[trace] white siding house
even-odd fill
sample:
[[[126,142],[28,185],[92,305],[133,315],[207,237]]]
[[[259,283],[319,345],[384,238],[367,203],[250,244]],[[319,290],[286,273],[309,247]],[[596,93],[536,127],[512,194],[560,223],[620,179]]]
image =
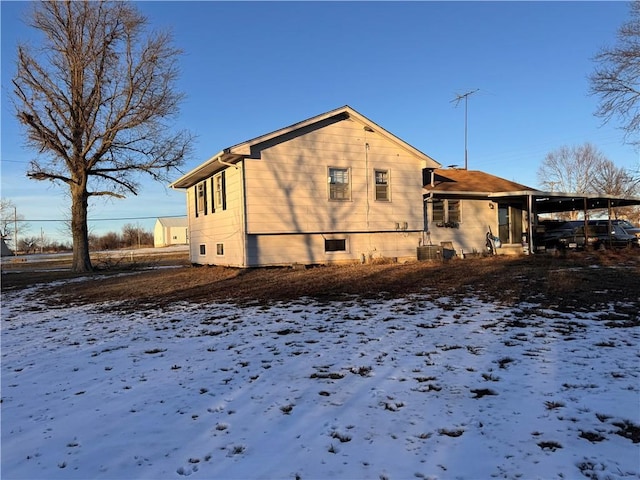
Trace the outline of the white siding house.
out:
[[[425,200],[426,216],[427,244],[442,245],[446,241],[458,256],[475,253],[487,253],[486,244],[488,233],[500,239],[501,246],[496,253],[503,254],[523,254],[523,234],[527,234],[534,219],[529,211],[531,204],[527,199],[537,191],[529,187],[480,171],[450,168],[430,171],[425,179],[426,196]]]
[[[425,224],[423,201],[423,170],[438,168],[437,162],[349,107],[345,106],[223,150],[170,185],[175,189],[186,189],[191,263],[245,267],[300,264],[317,264],[368,261],[375,258],[416,259],[416,249],[423,240]]]
[[[164,247],[172,245],[186,245],[188,242],[188,222],[186,217],[161,217],[156,220],[154,228],[154,247]]]

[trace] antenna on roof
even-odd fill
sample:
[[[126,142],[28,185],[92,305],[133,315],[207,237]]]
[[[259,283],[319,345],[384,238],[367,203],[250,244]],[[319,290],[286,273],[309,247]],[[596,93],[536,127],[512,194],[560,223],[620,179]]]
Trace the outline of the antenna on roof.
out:
[[[468,168],[467,140],[467,101],[469,96],[477,92],[480,89],[476,89],[462,94],[457,94],[455,99],[450,102],[456,102],[456,108],[463,98],[465,102],[465,108],[464,127],[465,131],[464,135],[465,153],[465,158],[464,169],[467,170]]]

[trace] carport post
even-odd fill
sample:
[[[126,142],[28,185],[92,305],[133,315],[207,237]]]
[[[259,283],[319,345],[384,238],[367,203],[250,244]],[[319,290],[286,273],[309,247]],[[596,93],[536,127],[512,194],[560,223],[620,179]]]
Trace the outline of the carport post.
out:
[[[587,198],[583,196],[584,208],[584,228],[583,226],[584,240],[585,244],[584,245],[584,249],[587,250],[588,246],[588,209]]]
[[[530,192],[527,196],[528,223],[528,234],[529,254],[534,254],[535,250],[533,228],[534,223],[533,220],[534,213],[533,210],[533,196]]]

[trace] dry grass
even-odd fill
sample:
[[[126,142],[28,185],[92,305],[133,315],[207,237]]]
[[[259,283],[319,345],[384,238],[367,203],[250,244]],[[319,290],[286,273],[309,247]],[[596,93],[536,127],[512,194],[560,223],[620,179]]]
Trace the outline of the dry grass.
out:
[[[228,301],[244,303],[263,303],[308,297],[320,300],[338,300],[357,295],[366,298],[386,298],[427,291],[432,297],[462,297],[472,293],[486,300],[513,303],[530,302],[563,311],[596,311],[605,305],[616,304],[616,312],[607,311],[608,319],[636,318],[640,291],[640,257],[636,251],[576,253],[563,258],[547,256],[477,258],[444,262],[415,262],[404,264],[378,264],[316,267],[303,269],[283,268],[241,269],[218,267],[195,267],[186,265],[178,268],[155,268],[136,271],[126,270],[128,275],[113,275],[119,271],[100,272],[63,286],[52,284],[46,288],[55,303],[97,303],[120,300],[123,308],[161,307],[180,301],[197,302]],[[67,271],[43,272],[2,273],[2,290],[19,289],[36,283],[73,278],[73,274]]]

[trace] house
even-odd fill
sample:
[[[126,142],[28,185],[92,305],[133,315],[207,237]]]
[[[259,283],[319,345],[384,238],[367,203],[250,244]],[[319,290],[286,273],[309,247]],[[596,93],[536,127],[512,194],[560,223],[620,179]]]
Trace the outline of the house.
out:
[[[440,164],[348,106],[344,106],[281,129],[224,149],[171,184],[172,188],[186,190],[191,263],[243,267],[360,262],[382,257],[402,260],[416,258],[416,248],[424,238],[423,169],[439,169]]]
[[[487,232],[501,240],[500,253],[523,254],[523,242],[528,243],[526,234],[531,228],[529,224],[530,219],[528,196],[538,192],[533,188],[480,171],[453,168],[428,171],[425,180],[425,201],[427,242],[438,246],[445,242],[450,242],[458,254],[486,251]]]
[[[544,232],[544,226],[539,220],[539,215],[576,211],[581,212],[583,218],[587,219],[593,210],[607,211],[610,218],[614,208],[640,205],[640,199],[593,194],[583,194],[539,191],[530,187],[479,171],[451,168],[426,171],[425,186],[425,211],[427,239],[426,245],[450,245],[456,255],[487,251],[487,234],[500,239],[501,247],[494,251],[499,254],[511,254],[534,253],[544,251],[543,247],[537,244],[537,234]]]
[[[187,217],[159,217],[156,221],[154,228],[154,247],[164,247],[172,245],[184,245],[188,243],[188,226]]]
[[[487,236],[498,237],[503,245],[494,252],[502,254],[536,252],[536,238],[528,233],[538,231],[538,214],[561,211],[597,209],[640,204],[640,200],[539,191],[484,172],[461,169],[442,169],[440,164],[348,106],[344,106],[295,124],[224,149],[171,184],[172,188],[186,190],[191,263],[243,267],[366,262],[379,258],[390,258],[398,261],[415,260],[424,248],[445,248],[450,256],[486,251]]]

